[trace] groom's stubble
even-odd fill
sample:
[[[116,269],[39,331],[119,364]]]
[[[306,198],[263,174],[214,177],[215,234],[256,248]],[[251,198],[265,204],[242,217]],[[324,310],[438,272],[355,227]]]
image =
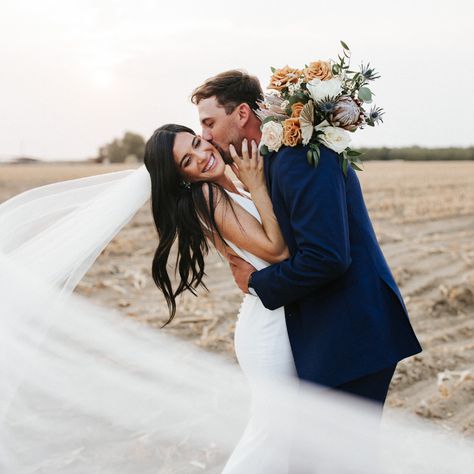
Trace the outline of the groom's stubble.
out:
[[[230,144],[232,144],[236,150],[237,154],[241,155],[242,146],[242,142],[240,141],[230,141],[227,145],[227,150],[226,150],[218,144],[211,142],[216,149],[218,150],[221,155],[223,159],[225,164],[230,165],[234,162],[230,154],[229,149]]]
[[[236,131],[238,136],[233,135],[233,138],[230,133],[225,139],[225,148],[213,140],[210,141],[217,150],[218,150],[226,164],[229,165],[234,163],[229,151],[229,147],[232,143],[238,155],[241,156],[242,154],[242,142],[245,138],[250,142],[255,139],[259,144],[261,137],[261,133],[258,126],[258,130],[252,130],[251,133],[239,133]]]

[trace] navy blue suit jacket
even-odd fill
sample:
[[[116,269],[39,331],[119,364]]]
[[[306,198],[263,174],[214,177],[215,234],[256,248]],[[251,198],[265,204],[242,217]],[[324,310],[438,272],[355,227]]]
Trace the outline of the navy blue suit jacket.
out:
[[[347,178],[343,175],[337,153],[321,145],[321,155],[317,169],[309,165],[306,156],[308,148],[300,146],[295,148],[285,147],[278,152],[265,156],[265,174],[275,213],[292,257],[257,272],[252,276],[252,285],[266,308],[273,309],[284,306],[288,333],[298,375],[301,379],[333,387],[394,365],[400,360],[422,350],[410,324],[403,300],[377,241],[363,198],[357,174],[349,167]]]

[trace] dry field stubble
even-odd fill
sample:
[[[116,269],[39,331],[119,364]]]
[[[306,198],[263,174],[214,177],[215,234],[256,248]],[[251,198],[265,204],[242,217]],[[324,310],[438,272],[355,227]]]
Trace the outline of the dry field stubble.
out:
[[[422,353],[400,363],[391,386],[388,403],[392,407],[401,407],[469,436],[474,436],[474,162],[368,162],[360,176],[367,205],[384,252],[405,298],[412,322],[424,348]],[[167,309],[163,298],[155,287],[150,275],[150,264],[156,244],[156,236],[147,204],[109,245],[78,287],[77,292],[106,306],[118,308],[126,315],[158,329],[167,320]],[[227,266],[214,251],[207,258],[206,281],[210,293],[200,290],[198,299],[189,294],[180,299],[177,317],[163,330],[180,336],[208,349],[233,356],[233,335],[235,319],[242,296],[234,285]],[[23,190],[46,183],[125,168],[121,165],[0,165],[0,202]]]

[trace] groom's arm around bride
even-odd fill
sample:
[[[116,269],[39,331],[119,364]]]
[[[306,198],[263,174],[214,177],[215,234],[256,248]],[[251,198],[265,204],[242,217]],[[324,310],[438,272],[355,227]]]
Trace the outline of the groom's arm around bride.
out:
[[[351,251],[349,237],[349,225],[346,199],[345,179],[341,169],[335,152],[322,147],[322,155],[317,169],[309,165],[306,156],[307,151],[306,147],[293,148],[285,147],[275,156],[266,156],[272,192],[273,206],[279,209],[278,216],[289,218],[281,220],[292,254],[291,258],[254,274],[252,278],[252,284],[265,306],[272,309],[299,301],[316,290],[342,276],[351,266]]]

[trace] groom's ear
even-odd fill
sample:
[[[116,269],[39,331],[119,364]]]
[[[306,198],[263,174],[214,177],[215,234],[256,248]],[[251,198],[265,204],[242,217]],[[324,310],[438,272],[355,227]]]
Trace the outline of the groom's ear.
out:
[[[237,106],[237,110],[239,122],[239,125],[243,128],[246,126],[251,116],[252,112],[251,108],[250,107],[247,103],[241,103],[241,104]]]

